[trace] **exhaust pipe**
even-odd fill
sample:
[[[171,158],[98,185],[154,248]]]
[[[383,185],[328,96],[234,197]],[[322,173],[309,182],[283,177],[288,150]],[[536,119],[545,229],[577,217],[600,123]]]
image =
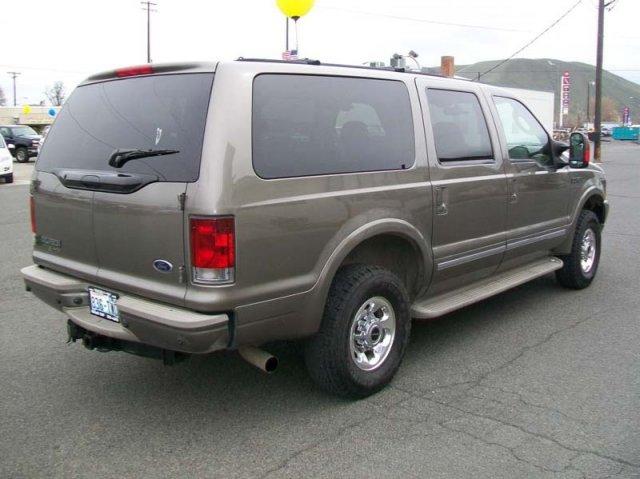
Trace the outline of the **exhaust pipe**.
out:
[[[238,348],[239,355],[246,361],[266,373],[272,373],[277,369],[278,363],[278,359],[274,356],[267,352],[258,348],[251,346],[242,346]]]

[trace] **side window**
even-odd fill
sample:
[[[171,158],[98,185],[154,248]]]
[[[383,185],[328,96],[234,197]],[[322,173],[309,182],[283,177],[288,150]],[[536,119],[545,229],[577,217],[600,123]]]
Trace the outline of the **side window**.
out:
[[[505,136],[510,159],[514,160],[531,159],[544,164],[548,164],[552,161],[547,150],[549,138],[547,133],[537,120],[523,104],[516,100],[504,97],[494,97],[494,101]]]
[[[485,160],[494,158],[487,124],[478,99],[474,93],[437,89],[427,89],[430,115],[437,155],[439,162],[477,160]]]
[[[415,155],[415,143],[410,101],[406,85],[400,81],[305,75],[261,74],[254,79],[252,131],[254,169],[259,176],[266,179],[329,174],[405,169],[413,166]]]

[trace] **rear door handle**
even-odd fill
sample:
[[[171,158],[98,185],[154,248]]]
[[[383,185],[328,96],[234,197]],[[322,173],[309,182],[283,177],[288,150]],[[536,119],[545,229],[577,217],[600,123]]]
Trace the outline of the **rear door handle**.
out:
[[[515,178],[511,178],[509,182],[509,202],[512,203],[517,203],[518,199],[518,195],[517,188],[518,188],[516,179]]]
[[[446,187],[440,186],[435,187],[436,195],[436,215],[443,216],[448,214],[448,209],[447,204],[448,194]]]

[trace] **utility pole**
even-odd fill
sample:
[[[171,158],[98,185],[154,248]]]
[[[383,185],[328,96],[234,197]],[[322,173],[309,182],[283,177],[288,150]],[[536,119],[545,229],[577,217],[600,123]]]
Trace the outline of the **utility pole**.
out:
[[[598,27],[597,48],[596,71],[595,100],[594,138],[594,161],[597,163],[601,162],[601,137],[602,115],[602,83],[603,61],[604,26],[605,0],[599,0],[598,11]],[[609,4],[613,3],[616,0],[610,0]]]
[[[151,49],[150,28],[150,16],[151,12],[155,12],[158,11],[154,9],[153,6],[157,6],[157,4],[147,0],[148,1],[143,1],[139,2],[143,5],[142,9],[147,11],[147,63],[151,63]]]
[[[13,104],[15,108],[17,105],[16,85],[16,77],[22,73],[19,72],[6,72],[12,77],[13,83]]]

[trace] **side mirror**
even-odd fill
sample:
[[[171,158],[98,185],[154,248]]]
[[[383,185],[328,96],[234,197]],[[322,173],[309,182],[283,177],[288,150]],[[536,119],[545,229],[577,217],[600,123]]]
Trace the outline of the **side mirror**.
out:
[[[569,155],[569,165],[574,168],[585,168],[589,165],[590,159],[590,142],[588,137],[586,134],[579,132],[575,132],[570,135],[569,144],[570,144]]]

